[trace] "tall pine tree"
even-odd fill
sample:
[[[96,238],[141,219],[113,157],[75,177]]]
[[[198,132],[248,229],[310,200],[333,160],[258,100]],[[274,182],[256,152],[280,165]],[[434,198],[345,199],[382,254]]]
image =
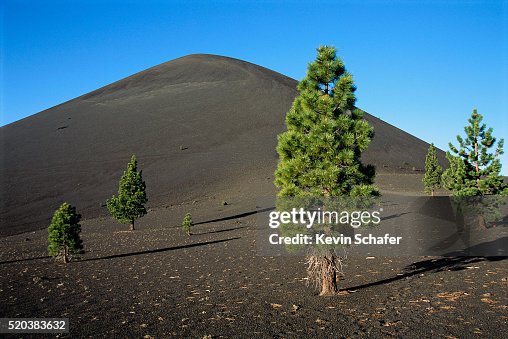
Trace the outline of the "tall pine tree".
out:
[[[435,194],[435,190],[440,188],[441,186],[442,167],[440,165],[437,158],[437,153],[433,143],[431,143],[428,150],[426,157],[425,164],[425,174],[423,180],[425,193],[431,194],[433,197]]]
[[[279,155],[278,167],[275,173],[275,185],[280,189],[278,197],[358,197],[379,195],[379,191],[373,184],[375,172],[372,166],[362,164],[360,158],[362,151],[366,150],[373,136],[373,129],[363,118],[363,112],[355,107],[355,87],[351,73],[347,72],[341,59],[337,57],[335,47],[322,46],[317,49],[317,59],[308,65],[307,75],[298,85],[299,96],[295,99],[286,117],[287,131],[278,136],[277,151]],[[340,267],[340,261],[332,250],[322,255],[310,255],[307,259],[313,273],[318,272],[318,284],[321,289],[321,296],[337,293],[337,274]]]
[[[119,185],[118,196],[114,196],[106,202],[107,207],[111,215],[121,223],[130,224],[130,230],[135,230],[134,221],[147,213],[144,205],[147,201],[146,192],[146,185],[142,178],[142,171],[137,171],[137,161],[135,155],[133,155],[127,167],[127,169],[121,177]]]
[[[55,212],[48,230],[48,252],[50,256],[58,257],[62,257],[64,263],[68,263],[73,255],[83,248],[82,241],[80,237],[81,227],[79,223],[81,215],[77,214],[74,206],[64,202]]]

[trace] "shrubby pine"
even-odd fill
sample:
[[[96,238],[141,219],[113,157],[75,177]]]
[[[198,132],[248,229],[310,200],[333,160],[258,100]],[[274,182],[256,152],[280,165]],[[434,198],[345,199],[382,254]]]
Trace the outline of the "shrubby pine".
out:
[[[111,215],[121,223],[130,224],[130,230],[135,230],[134,221],[147,213],[146,209],[144,205],[147,201],[146,192],[146,185],[142,178],[142,171],[137,171],[137,161],[134,154],[120,180],[119,185],[118,195],[107,200],[106,205]]]
[[[73,256],[83,249],[82,241],[80,237],[81,227],[79,223],[81,216],[76,213],[76,208],[67,203],[64,202],[55,212],[48,230],[48,255],[55,257],[62,257],[64,263],[68,263]]]
[[[436,149],[432,142],[429,147],[426,157],[425,164],[425,174],[423,180],[425,193],[430,194],[433,196],[435,195],[435,190],[441,188],[441,178],[443,170],[438,161]]]

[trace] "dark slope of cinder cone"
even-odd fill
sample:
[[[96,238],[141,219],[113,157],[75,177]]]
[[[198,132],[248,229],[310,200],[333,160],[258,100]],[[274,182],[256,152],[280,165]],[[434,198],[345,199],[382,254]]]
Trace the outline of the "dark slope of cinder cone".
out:
[[[119,178],[132,154],[136,154],[146,182],[150,206],[168,205],[203,196],[213,196],[216,189],[235,186],[236,191],[248,196],[254,178],[272,180],[277,160],[275,149],[277,135],[285,129],[284,117],[297,93],[295,80],[254,64],[225,57],[209,55],[191,55],[159,65],[37,114],[0,128],[1,174],[0,234],[5,235],[46,227],[53,211],[64,201],[74,204],[85,218],[107,213],[104,207],[105,200],[116,192]],[[376,165],[379,171],[400,171],[406,169],[422,169],[428,144],[368,114],[366,118],[375,128],[377,135],[363,159]]]
[[[385,173],[383,172],[396,173],[400,172],[407,173],[424,173],[425,158],[429,147],[429,144],[378,118],[366,113],[364,117],[374,128],[375,133],[374,138],[367,151],[364,152],[362,159],[367,163],[375,164],[378,173]],[[438,160],[443,167],[447,162],[444,151],[437,149]]]

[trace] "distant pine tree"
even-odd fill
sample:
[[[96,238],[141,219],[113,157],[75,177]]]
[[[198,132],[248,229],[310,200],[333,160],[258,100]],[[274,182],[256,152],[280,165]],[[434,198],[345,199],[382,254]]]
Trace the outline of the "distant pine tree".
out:
[[[472,216],[477,220],[477,226],[481,229],[486,228],[487,222],[496,220],[500,215],[500,206],[505,203],[503,196],[508,195],[508,185],[504,183],[503,177],[500,175],[501,167],[499,156],[503,154],[504,139],[499,139],[494,154],[489,150],[495,146],[496,140],[492,135],[493,128],[487,128],[486,124],[482,123],[483,118],[475,109],[468,120],[469,124],[464,129],[466,137],[457,136],[458,148],[449,142],[449,146],[454,155],[447,151],[447,158],[451,164],[443,174],[443,185],[456,197],[454,200],[459,213]]]
[[[82,241],[80,238],[81,227],[79,223],[81,216],[77,214],[74,206],[64,202],[55,212],[48,230],[48,252],[50,256],[57,257],[61,256],[65,264],[68,263],[73,255],[83,248]]]
[[[182,229],[186,234],[190,236],[191,234],[190,230],[193,223],[192,218],[190,213],[187,213],[184,217],[182,224]]]
[[[277,149],[279,160],[275,176],[275,185],[280,189],[278,197],[354,197],[379,195],[379,191],[373,184],[375,172],[373,167],[362,164],[360,158],[362,151],[366,150],[373,136],[373,129],[363,118],[363,112],[355,107],[355,87],[352,75],[346,71],[342,60],[338,58],[334,47],[322,46],[317,49],[317,59],[309,64],[306,77],[298,85],[299,96],[295,98],[291,108],[286,116],[287,131],[279,135]],[[336,280],[341,260],[331,251],[324,255],[312,255],[307,258],[312,270],[308,273],[320,275],[312,277],[318,281],[322,296],[338,292]]]
[[[443,181],[444,187],[453,192],[455,196],[505,195],[508,194],[508,187],[503,181],[503,177],[500,175],[501,167],[499,156],[503,154],[503,149],[504,139],[499,139],[494,153],[488,151],[496,145],[496,139],[492,135],[493,128],[487,128],[486,124],[482,123],[483,117],[475,109],[468,120],[469,124],[464,129],[466,136],[464,140],[459,134],[457,140],[459,144],[458,148],[449,142],[450,149],[455,155],[447,151],[447,158],[450,163],[450,168],[445,171],[443,175]]]
[[[441,188],[441,178],[443,170],[438,161],[436,149],[432,142],[429,147],[426,157],[425,164],[425,174],[423,180],[425,193],[430,194],[433,196],[435,195],[435,190]]]
[[[137,161],[135,155],[133,155],[127,167],[127,169],[121,177],[119,184],[118,196],[114,196],[106,202],[107,207],[111,215],[121,223],[130,224],[130,230],[135,230],[134,221],[147,213],[144,204],[148,201],[146,195],[146,185],[142,178],[142,171],[137,172]]]

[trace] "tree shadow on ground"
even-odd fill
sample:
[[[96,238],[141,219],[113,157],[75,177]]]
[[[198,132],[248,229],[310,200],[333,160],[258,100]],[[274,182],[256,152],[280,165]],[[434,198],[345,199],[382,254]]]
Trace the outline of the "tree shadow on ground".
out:
[[[198,225],[216,222],[224,221],[241,218],[256,214],[256,213],[260,213],[270,211],[275,209],[275,207],[268,207],[270,208],[266,208],[258,210],[247,212],[242,213],[234,215],[221,218],[213,219],[210,220],[193,223],[193,225]]]
[[[508,257],[508,236],[499,238],[468,246],[468,247],[443,254],[447,257],[458,257],[462,256],[471,257]],[[442,248],[445,248],[451,243],[455,242],[459,238],[466,243],[469,243],[474,241],[473,235],[469,234],[466,232],[458,233],[449,237],[429,250],[439,251],[443,252]]]
[[[400,217],[407,214],[409,214],[412,212],[403,212],[405,213],[393,214],[385,217],[381,217],[382,222],[383,221],[396,218]]]
[[[48,259],[52,257],[48,256],[41,256],[39,257],[27,258],[23,259],[19,259],[6,261],[0,262],[0,265],[5,264],[16,263],[18,262],[31,261],[35,260]]]
[[[238,239],[241,237],[234,237],[232,238],[224,239],[204,242],[177,246],[172,247],[164,248],[149,250],[134,252],[118,254],[102,257],[79,260],[79,262],[92,261],[112,259],[117,258],[121,258],[140,255],[157,253],[164,252],[181,249],[201,246],[220,243]]]
[[[192,233],[192,235],[201,235],[212,234],[226,232],[241,229],[249,227],[247,226],[240,226],[242,227],[238,227],[225,229],[218,230],[206,232],[196,233]]]
[[[413,263],[405,267],[405,272],[393,277],[388,278],[369,283],[341,289],[341,291],[357,290],[386,284],[424,273],[434,273],[444,271],[458,271],[466,269],[468,264],[469,265],[480,262],[489,261],[499,261],[508,259],[508,257],[503,256],[499,257],[445,257],[425,260]]]

